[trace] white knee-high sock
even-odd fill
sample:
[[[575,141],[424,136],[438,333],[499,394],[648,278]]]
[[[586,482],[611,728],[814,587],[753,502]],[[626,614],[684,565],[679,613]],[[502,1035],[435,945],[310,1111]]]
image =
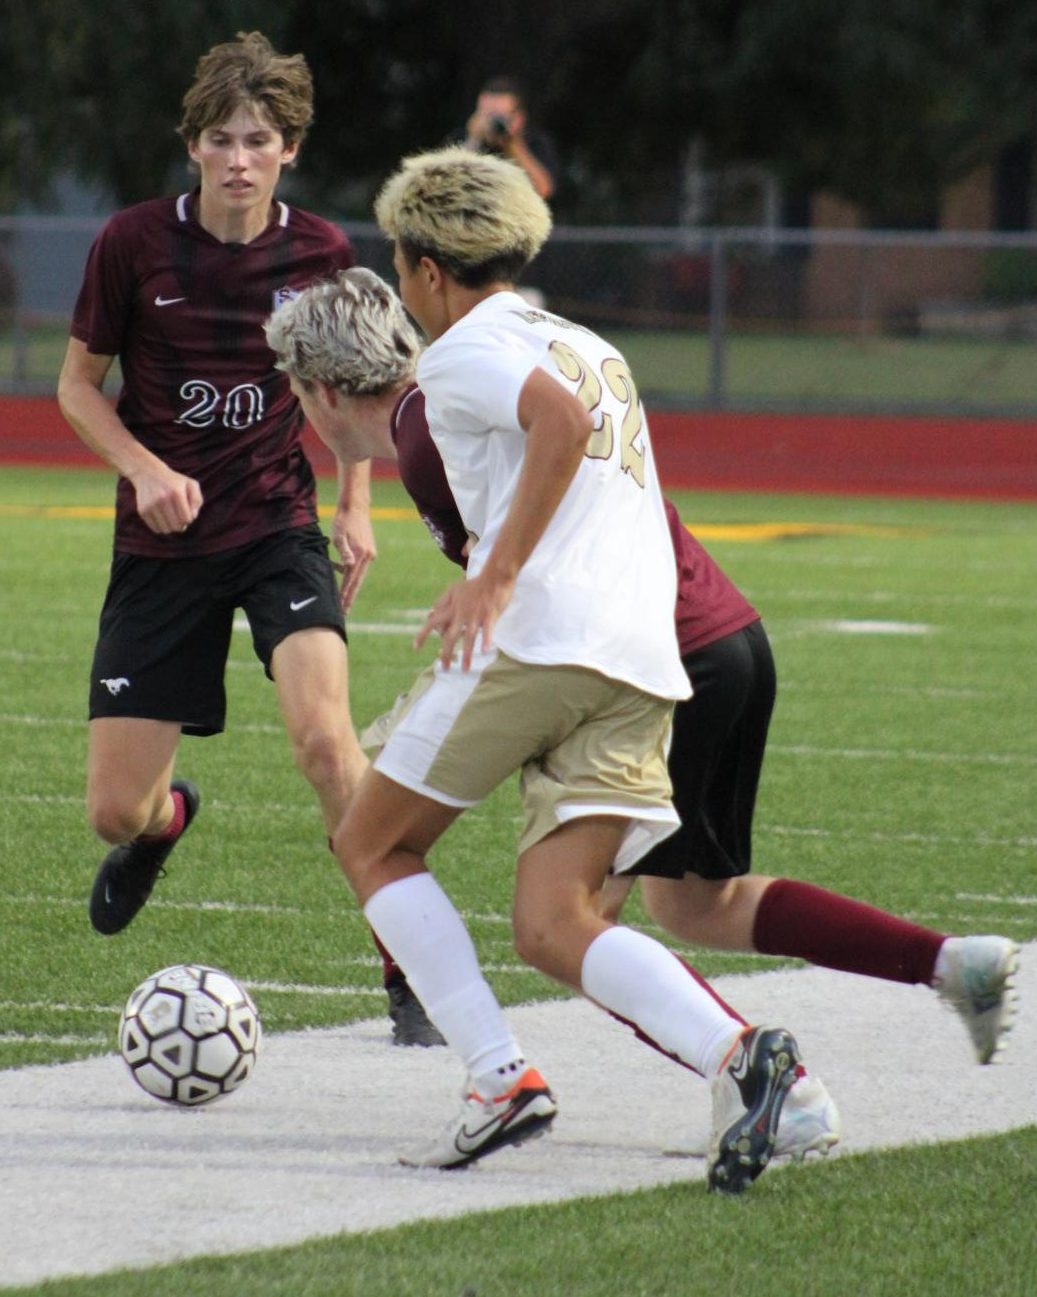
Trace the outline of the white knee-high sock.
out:
[[[365,917],[402,970],[428,1014],[455,1052],[459,1054],[473,1077],[480,1078],[521,1061],[522,1052],[489,985],[483,977],[469,933],[451,900],[430,873],[422,872],[384,886],[370,898],[364,908]]]
[[[672,952],[648,936],[617,925],[601,933],[586,950],[581,972],[581,986],[588,997],[635,1027],[651,1043],[708,1078],[715,1076],[730,1048],[746,1025],[730,1015],[723,1006]]]

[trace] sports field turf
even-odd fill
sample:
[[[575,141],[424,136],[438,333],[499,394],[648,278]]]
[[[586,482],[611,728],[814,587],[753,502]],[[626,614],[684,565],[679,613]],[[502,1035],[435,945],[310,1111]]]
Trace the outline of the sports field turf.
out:
[[[779,667],[779,697],[757,820],[757,867],[840,889],[948,932],[998,931],[1024,942],[1037,937],[1037,731],[1034,727],[1037,519],[1024,505],[715,494],[675,496],[684,516],[765,615]],[[85,680],[109,551],[111,482],[105,473],[1,468],[0,473],[0,683],[3,982],[0,988],[0,1066],[59,1061],[112,1051],[119,1005],[146,972],[186,958],[222,965],[265,990],[257,993],[268,1032],[357,1020],[381,1012],[378,970],[365,929],[325,847],[312,796],[293,768],[273,697],[243,632],[231,648],[229,733],[221,738],[184,741],[180,770],[201,784],[206,805],[160,891],[125,936],[104,942],[88,929],[84,903],[100,854],[82,814]],[[60,1282],[35,1290],[55,1294],[383,1294],[742,1294],[1030,1295],[1037,1267],[1033,1212],[1037,1129],[1015,1135],[850,1158],[766,1176],[742,1202],[717,1201],[685,1186],[331,1240],[251,1258],[195,1262],[126,1277]],[[454,570],[437,554],[395,484],[376,485],[380,555],[351,622],[354,713],[361,724],[384,710],[418,670],[409,632]],[[511,785],[457,825],[433,862],[462,907],[500,998],[511,1005],[562,993],[516,963],[506,924],[517,804]],[[760,958],[692,952],[706,974],[774,966]],[[895,1101],[896,1076],[876,1077]]]

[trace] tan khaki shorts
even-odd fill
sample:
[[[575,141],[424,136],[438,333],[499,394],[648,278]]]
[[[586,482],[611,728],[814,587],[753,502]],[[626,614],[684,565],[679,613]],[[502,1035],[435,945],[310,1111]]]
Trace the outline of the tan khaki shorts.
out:
[[[468,672],[431,665],[389,714],[376,721],[361,737],[364,748],[378,753],[373,764],[385,776],[442,804],[465,809],[476,804],[518,769],[525,819],[519,854],[567,821],[589,815],[615,815],[631,821],[614,868],[618,872],[631,867],[647,850],[673,832],[679,821],[672,807],[666,755],[673,704],[581,667],[524,664],[497,652],[477,654]]]

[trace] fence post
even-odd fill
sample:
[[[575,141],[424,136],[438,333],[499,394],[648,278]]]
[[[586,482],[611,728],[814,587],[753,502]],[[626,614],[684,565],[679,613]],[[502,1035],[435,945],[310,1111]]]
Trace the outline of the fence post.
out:
[[[711,238],[710,249],[709,310],[709,363],[708,396],[710,407],[717,409],[724,408],[727,401],[726,381],[727,285],[727,262],[725,241],[719,233],[714,232]]]

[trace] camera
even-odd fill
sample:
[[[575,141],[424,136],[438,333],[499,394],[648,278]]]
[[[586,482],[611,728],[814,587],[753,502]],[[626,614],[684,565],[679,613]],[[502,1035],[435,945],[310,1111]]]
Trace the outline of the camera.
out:
[[[494,114],[489,118],[488,123],[489,132],[495,139],[504,139],[510,135],[510,126],[508,118],[501,114]]]

